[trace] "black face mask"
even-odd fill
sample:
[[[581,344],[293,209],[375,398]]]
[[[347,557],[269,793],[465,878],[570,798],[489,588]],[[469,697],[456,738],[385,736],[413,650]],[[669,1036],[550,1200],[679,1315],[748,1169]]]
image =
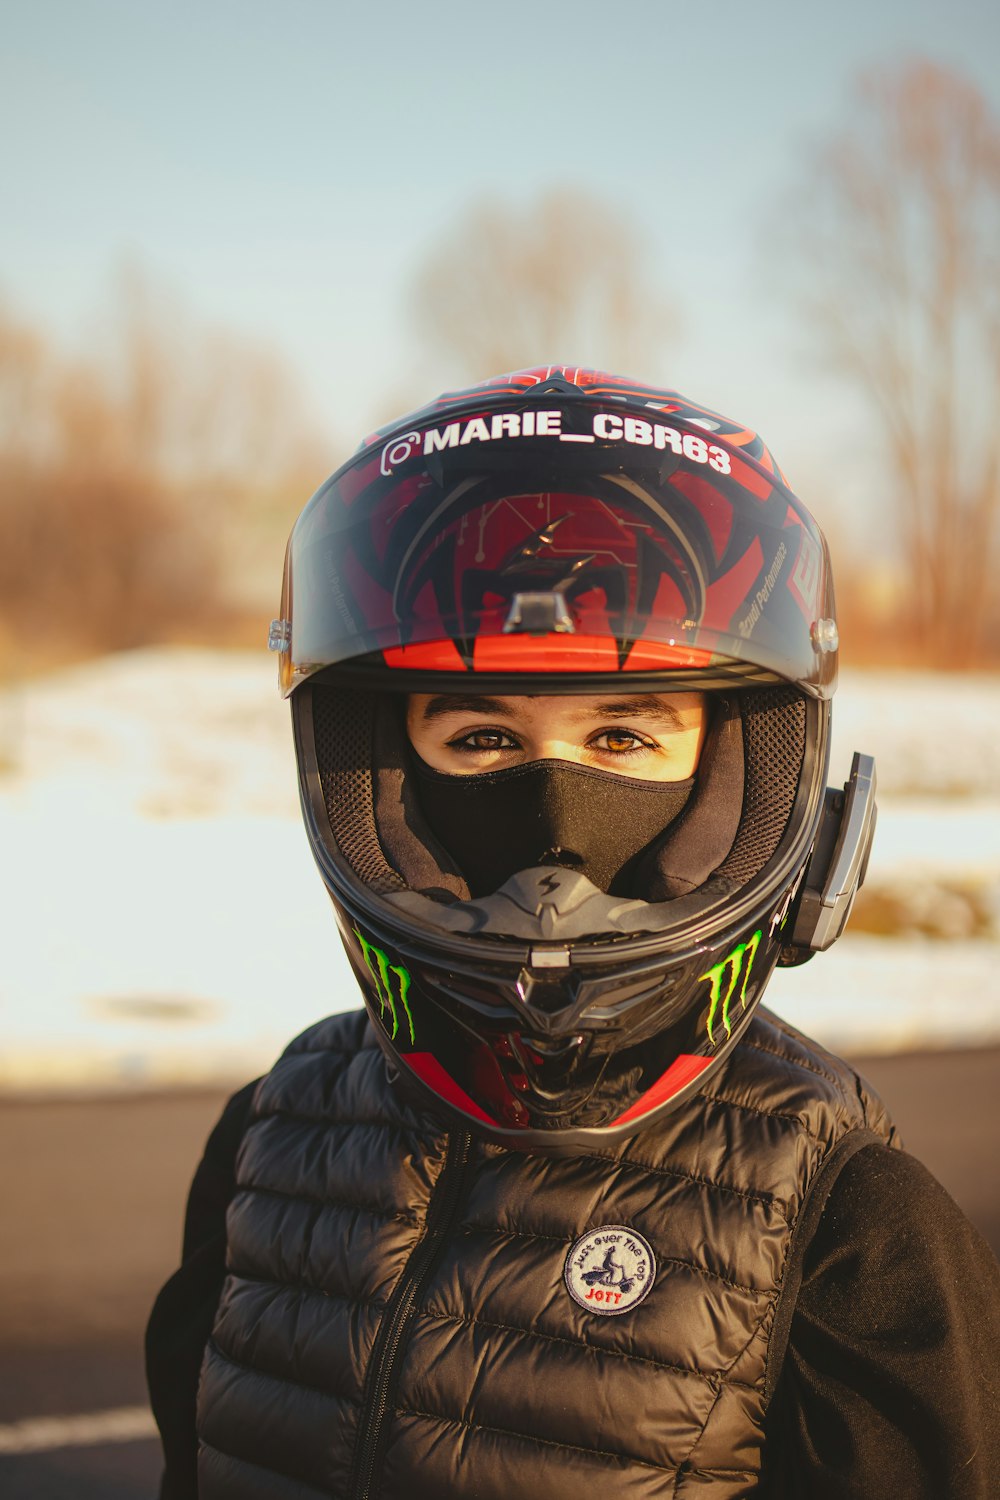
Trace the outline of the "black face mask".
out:
[[[493,893],[515,872],[543,865],[560,865],[582,873],[599,889],[610,894],[626,894],[630,863],[681,814],[695,780],[668,783],[642,780],[568,762],[543,759],[497,771],[467,775],[436,772],[411,751],[419,803],[433,834],[458,864],[474,898]]]

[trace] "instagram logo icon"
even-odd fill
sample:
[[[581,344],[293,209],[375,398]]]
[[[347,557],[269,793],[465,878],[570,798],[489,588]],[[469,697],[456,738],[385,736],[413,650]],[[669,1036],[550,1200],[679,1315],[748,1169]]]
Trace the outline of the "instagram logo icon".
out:
[[[381,457],[380,470],[382,475],[388,477],[395,467],[405,462],[419,448],[421,440],[420,434],[416,432],[410,432],[392,439],[383,448]]]

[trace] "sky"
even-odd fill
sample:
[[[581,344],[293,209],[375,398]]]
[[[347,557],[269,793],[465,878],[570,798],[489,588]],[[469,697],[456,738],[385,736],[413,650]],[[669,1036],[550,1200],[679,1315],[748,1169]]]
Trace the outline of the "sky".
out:
[[[658,369],[629,372],[658,380],[760,429],[793,480],[803,466],[821,490],[825,458],[854,443],[858,464],[839,467],[845,487],[867,493],[873,454],[856,406],[828,389],[796,334],[780,260],[809,147],[848,118],[851,82],[861,70],[920,54],[954,66],[1000,105],[1000,7],[988,0],[888,0],[813,8],[781,2],[686,7],[673,0],[578,1],[574,4],[336,3],[332,0],[174,0],[169,6],[134,0],[35,0],[5,7],[0,75],[0,300],[69,348],[100,340],[116,274],[133,265],[198,318],[256,338],[278,350],[297,373],[306,405],[329,440],[331,469],[405,389],[429,397],[450,380],[419,346],[409,307],[415,267],[453,230],[470,204],[488,196],[522,207],[553,184],[582,187],[627,219],[644,242],[652,280],[681,313],[683,333]],[[539,361],[599,362],[599,350],[538,351]]]

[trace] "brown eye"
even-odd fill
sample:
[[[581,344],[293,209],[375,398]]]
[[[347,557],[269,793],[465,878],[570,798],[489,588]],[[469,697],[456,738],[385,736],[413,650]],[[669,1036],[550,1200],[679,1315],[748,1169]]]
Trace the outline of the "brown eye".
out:
[[[592,749],[616,755],[627,755],[653,749],[654,745],[633,731],[623,728],[613,728],[601,732],[590,743]]]
[[[631,750],[640,743],[634,735],[627,731],[612,730],[603,735],[606,742],[605,748],[615,753]]]
[[[493,752],[518,748],[516,742],[503,730],[486,728],[474,731],[458,740],[451,742],[450,748],[467,752]]]

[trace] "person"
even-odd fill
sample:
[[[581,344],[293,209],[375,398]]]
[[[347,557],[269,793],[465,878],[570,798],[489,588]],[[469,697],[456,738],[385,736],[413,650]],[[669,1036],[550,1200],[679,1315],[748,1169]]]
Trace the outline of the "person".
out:
[[[146,1337],[150,1393],[165,1448],[164,1500],[279,1500],[633,1496],[984,1497],[997,1493],[1000,1272],[990,1252],[941,1187],[904,1151],[883,1104],[850,1066],[760,1008],[773,968],[808,961],[841,933],[866,867],[875,821],[875,766],[860,754],[843,789],[826,787],[838,644],[828,552],[820,531],[755,433],[672,392],[591,371],[550,366],[452,393],[372,436],[308,503],[288,542],[281,613],[270,634],[291,708],[305,827],[366,1007],[316,1024],[226,1107],[191,1186],[181,1267],[159,1295]]]

